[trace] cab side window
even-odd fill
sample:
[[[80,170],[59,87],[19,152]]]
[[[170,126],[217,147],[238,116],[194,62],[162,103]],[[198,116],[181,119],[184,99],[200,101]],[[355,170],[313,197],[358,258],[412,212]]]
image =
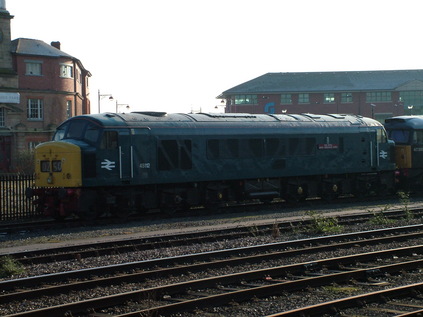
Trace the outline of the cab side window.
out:
[[[98,140],[99,135],[100,133],[100,129],[97,127],[93,125],[88,125],[86,130],[85,133],[84,140],[88,142],[88,143],[92,143],[95,144]]]
[[[385,143],[387,142],[387,138],[386,131],[383,129],[377,129],[377,142],[380,143]]]
[[[102,137],[100,148],[103,149],[117,149],[118,147],[118,133],[115,131],[104,131]]]
[[[423,130],[415,130],[413,136],[413,143],[416,144],[423,144]]]

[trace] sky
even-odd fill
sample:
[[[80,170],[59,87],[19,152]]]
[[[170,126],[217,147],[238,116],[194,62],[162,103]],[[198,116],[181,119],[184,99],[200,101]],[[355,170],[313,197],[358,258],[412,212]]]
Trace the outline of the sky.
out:
[[[14,17],[11,22],[12,38],[31,38],[46,42],[61,41],[61,50],[79,59],[87,70],[91,71],[90,86],[91,113],[98,113],[98,94],[114,96],[111,102],[107,96],[101,98],[101,112],[116,110],[117,103],[119,112],[128,111],[205,112],[222,112],[223,108],[217,96],[225,90],[270,72],[358,71],[369,70],[423,69],[423,45],[421,37],[423,3],[419,0],[259,0],[88,0],[6,0],[6,8]]]

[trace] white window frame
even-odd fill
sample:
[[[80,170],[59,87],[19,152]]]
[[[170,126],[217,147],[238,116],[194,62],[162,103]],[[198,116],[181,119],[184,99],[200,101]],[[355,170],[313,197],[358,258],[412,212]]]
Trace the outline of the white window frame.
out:
[[[67,118],[73,117],[72,116],[72,101],[70,100],[66,100],[66,114]]]
[[[74,74],[73,65],[69,64],[60,64],[60,77],[65,78],[73,78]]]
[[[27,106],[27,119],[33,121],[42,120],[43,118],[43,101],[42,99],[30,98],[32,99],[28,99]]]
[[[43,62],[42,61],[30,60],[25,60],[25,75],[32,76],[42,76],[42,66]]]
[[[36,146],[42,143],[41,141],[32,141],[28,142],[28,150],[30,151],[34,150]]]

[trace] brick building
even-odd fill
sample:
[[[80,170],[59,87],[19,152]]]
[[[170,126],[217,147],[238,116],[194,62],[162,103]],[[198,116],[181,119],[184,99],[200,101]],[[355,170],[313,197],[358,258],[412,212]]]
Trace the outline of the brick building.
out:
[[[423,70],[395,70],[393,71],[361,71],[339,72],[312,72],[290,73],[268,73],[227,90],[217,97],[222,100],[226,112],[235,113],[313,113],[317,114],[332,113],[355,114],[374,118],[382,122],[387,117],[405,114],[423,114]]]
[[[11,16],[4,6],[4,1],[0,1],[0,172],[16,170],[16,159],[23,153],[27,153],[37,144],[50,140],[55,129],[60,123],[72,116],[90,113],[88,80],[91,75],[84,67],[80,60],[60,50],[60,42],[52,42],[51,45],[39,40],[21,38],[11,41],[10,28]]]

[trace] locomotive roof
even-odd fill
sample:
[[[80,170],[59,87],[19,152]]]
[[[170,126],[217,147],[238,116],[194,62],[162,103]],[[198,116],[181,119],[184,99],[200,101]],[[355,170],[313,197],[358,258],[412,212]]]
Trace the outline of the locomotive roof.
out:
[[[178,113],[169,114],[165,112],[132,112],[127,114],[105,113],[89,115],[85,115],[74,117],[68,120],[81,119],[85,119],[95,121],[99,124],[108,127],[122,127],[126,126],[131,127],[162,126],[179,124],[183,125],[202,126],[206,123],[207,124],[219,123],[220,125],[227,123],[231,125],[256,125],[261,123],[274,124],[280,124],[291,127],[301,127],[305,126],[312,127],[318,127],[323,126],[327,127],[356,126],[356,127],[381,126],[379,122],[372,119],[354,115],[334,114],[319,115],[311,114],[258,114],[236,113],[192,113],[188,114]]]
[[[385,127],[390,128],[395,128],[402,129],[406,128],[419,129],[423,129],[423,116],[417,116],[419,115],[411,116],[407,116],[403,115],[405,116],[400,116],[389,118],[385,120]]]

